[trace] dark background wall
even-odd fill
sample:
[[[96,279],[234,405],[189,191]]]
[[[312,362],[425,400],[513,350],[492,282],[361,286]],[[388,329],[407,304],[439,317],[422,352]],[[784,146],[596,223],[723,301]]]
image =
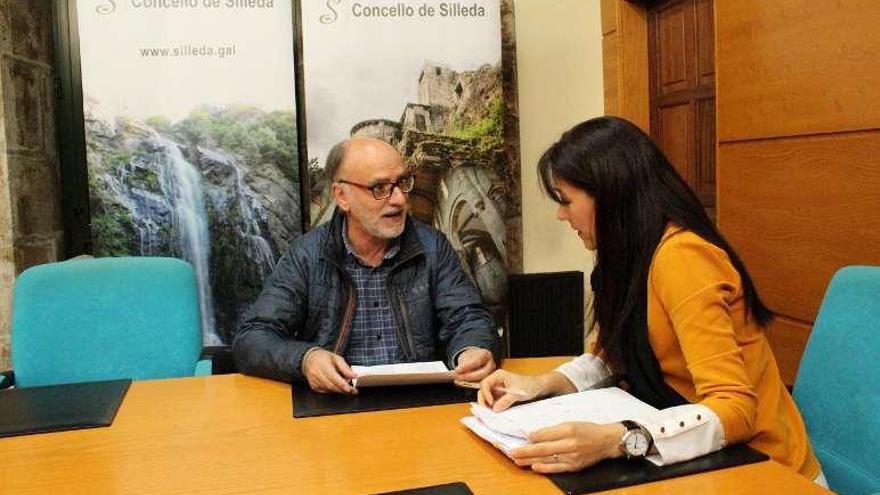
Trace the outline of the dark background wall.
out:
[[[0,0],[0,369],[9,369],[9,321],[12,285],[15,275],[30,266],[56,260],[63,255],[63,231],[61,216],[59,173],[56,140],[51,0]]]

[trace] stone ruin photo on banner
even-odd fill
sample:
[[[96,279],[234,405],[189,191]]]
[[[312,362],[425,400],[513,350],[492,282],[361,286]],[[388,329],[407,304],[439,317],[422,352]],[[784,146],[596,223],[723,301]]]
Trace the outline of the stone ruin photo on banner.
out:
[[[417,180],[409,199],[411,215],[444,231],[486,304],[503,324],[507,271],[521,264],[519,164],[517,153],[510,153],[509,133],[505,129],[506,103],[511,96],[502,89],[508,57],[503,57],[503,19],[512,12],[507,1],[487,0],[464,2],[361,2],[346,0],[302,1],[304,88],[308,159],[310,218],[313,226],[328,221],[335,209],[323,171],[328,150],[344,138],[364,136],[386,140],[400,151]]]

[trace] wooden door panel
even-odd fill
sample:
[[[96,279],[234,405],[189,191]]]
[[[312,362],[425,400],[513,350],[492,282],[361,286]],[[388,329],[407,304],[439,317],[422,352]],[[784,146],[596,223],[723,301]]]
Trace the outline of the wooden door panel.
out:
[[[695,13],[696,19],[696,75],[697,79],[696,83],[700,86],[710,86],[714,87],[715,65],[715,38],[713,8],[713,0],[697,0]]]
[[[703,204],[707,206],[715,205],[716,185],[715,155],[716,151],[715,130],[715,98],[708,98],[697,101],[696,110],[695,130],[697,149],[697,155],[695,169],[696,181],[696,192]]]
[[[715,196],[715,141],[714,33],[713,0],[672,0],[662,3],[649,12],[649,59],[651,87],[652,135],[710,214],[714,218]]]
[[[659,96],[666,96],[675,92],[685,90],[692,86],[693,76],[694,47],[693,40],[693,17],[692,6],[688,2],[674,4],[665,9],[657,11],[655,15],[657,28],[656,29],[657,43]]]
[[[690,184],[694,183],[695,177],[692,157],[693,129],[693,104],[686,103],[658,109],[658,119],[660,133],[658,137],[659,145],[678,172]]]

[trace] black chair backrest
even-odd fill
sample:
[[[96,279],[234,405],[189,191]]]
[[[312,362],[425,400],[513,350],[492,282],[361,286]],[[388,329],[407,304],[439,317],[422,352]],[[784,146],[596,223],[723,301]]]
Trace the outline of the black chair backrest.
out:
[[[511,274],[508,278],[508,302],[509,320],[508,329],[509,357],[533,357],[571,355],[583,354],[584,325],[584,274],[579,271],[524,274]]]
[[[230,346],[208,346],[203,348],[202,352],[201,359],[210,359],[212,364],[212,375],[237,373],[238,371]]]

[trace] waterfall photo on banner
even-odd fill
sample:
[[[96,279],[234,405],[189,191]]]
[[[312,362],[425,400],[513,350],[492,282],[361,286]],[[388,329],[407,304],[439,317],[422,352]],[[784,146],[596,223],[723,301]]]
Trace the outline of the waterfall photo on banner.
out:
[[[503,322],[507,271],[521,266],[521,229],[519,171],[517,147],[509,138],[517,132],[509,108],[514,85],[503,82],[512,79],[512,8],[509,1],[487,0],[460,2],[421,1],[413,2],[331,0],[302,2],[304,85],[307,131],[310,218],[314,225],[328,221],[335,209],[323,171],[328,151],[336,142],[349,137],[367,136],[385,140],[397,148],[416,177],[415,187],[409,197],[411,215],[444,231],[491,311]]]
[[[288,243],[302,232],[297,136],[293,42],[294,38],[292,0],[250,2],[232,1],[157,2],[142,0],[77,0],[77,9],[92,236],[95,256],[173,256],[191,262],[197,276],[205,345],[228,342],[242,311],[254,299]]]

